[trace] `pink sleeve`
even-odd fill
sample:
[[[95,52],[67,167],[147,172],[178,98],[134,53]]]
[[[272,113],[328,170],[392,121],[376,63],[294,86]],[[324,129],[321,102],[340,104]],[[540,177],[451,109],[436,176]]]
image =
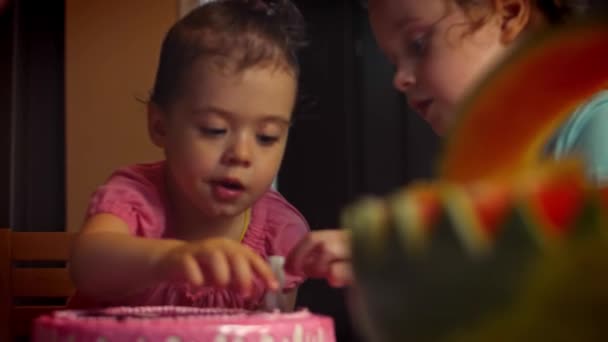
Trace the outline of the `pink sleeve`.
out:
[[[105,213],[115,215],[124,221],[130,229],[131,234],[144,237],[160,237],[163,232],[164,224],[159,219],[160,201],[153,185],[146,180],[129,171],[121,170],[114,173],[107,182],[96,190],[90,200],[87,212],[87,218],[97,214]]]
[[[294,207],[282,196],[278,193],[274,191],[268,193],[273,209],[268,219],[270,239],[271,244],[270,249],[270,255],[276,255],[287,256],[299,241],[310,231],[308,223],[301,213]],[[286,278],[285,289],[291,290],[297,287],[306,280],[305,277],[291,274],[286,274]]]

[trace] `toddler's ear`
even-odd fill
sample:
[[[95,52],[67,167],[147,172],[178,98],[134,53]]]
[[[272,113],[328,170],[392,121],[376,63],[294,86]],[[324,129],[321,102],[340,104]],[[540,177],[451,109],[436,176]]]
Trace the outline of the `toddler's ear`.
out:
[[[530,22],[532,15],[534,5],[531,0],[494,0],[497,13],[501,22],[501,42],[506,45],[515,41],[526,28]]]
[[[161,148],[165,147],[166,138],[167,134],[167,118],[165,112],[157,105],[149,101],[147,108],[148,116],[148,130],[150,138],[155,145]]]

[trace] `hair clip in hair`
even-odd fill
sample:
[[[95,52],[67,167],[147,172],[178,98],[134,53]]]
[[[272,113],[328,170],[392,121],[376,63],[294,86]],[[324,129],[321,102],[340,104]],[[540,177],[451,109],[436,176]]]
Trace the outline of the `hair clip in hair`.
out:
[[[255,0],[254,8],[259,11],[263,11],[264,12],[266,16],[273,16],[277,14],[277,8],[278,4],[277,1],[261,0],[257,0],[256,2]]]

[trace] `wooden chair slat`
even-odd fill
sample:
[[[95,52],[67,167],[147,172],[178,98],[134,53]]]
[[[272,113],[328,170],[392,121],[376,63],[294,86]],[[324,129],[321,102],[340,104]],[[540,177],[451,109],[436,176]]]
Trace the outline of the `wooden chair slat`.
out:
[[[75,233],[55,232],[14,232],[8,229],[0,229],[0,341],[11,341],[16,337],[30,337],[33,320],[38,316],[55,310],[64,309],[66,306],[58,306],[61,302],[51,298],[66,298],[73,295],[75,290],[66,267],[54,263],[60,261],[67,261]],[[37,301],[41,304],[34,306],[30,304]],[[19,305],[19,303],[28,303],[28,305]],[[55,305],[44,305],[44,302]]]
[[[74,292],[74,288],[66,268],[13,268],[12,273],[12,293],[13,297],[66,297],[71,296]]]
[[[63,261],[68,259],[71,245],[76,233],[56,232],[13,232],[11,235],[11,259],[15,261],[52,261],[54,260]]]
[[[10,237],[11,231],[8,229],[0,229],[0,341],[10,341],[11,337],[9,326],[12,300],[11,299],[10,272],[10,266],[11,262],[10,253]]]

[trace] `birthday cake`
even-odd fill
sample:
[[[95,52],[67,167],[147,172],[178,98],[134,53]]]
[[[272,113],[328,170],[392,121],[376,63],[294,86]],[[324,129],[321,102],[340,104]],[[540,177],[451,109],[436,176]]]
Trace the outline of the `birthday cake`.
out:
[[[332,318],[310,313],[305,309],[289,313],[273,312],[255,312],[238,309],[212,309],[166,306],[164,307],[119,307],[90,311],[65,310],[39,317],[35,322],[33,341],[106,342],[118,341],[149,342],[209,341],[218,342],[272,342],[298,342],[302,341],[329,342],[335,341]]]

